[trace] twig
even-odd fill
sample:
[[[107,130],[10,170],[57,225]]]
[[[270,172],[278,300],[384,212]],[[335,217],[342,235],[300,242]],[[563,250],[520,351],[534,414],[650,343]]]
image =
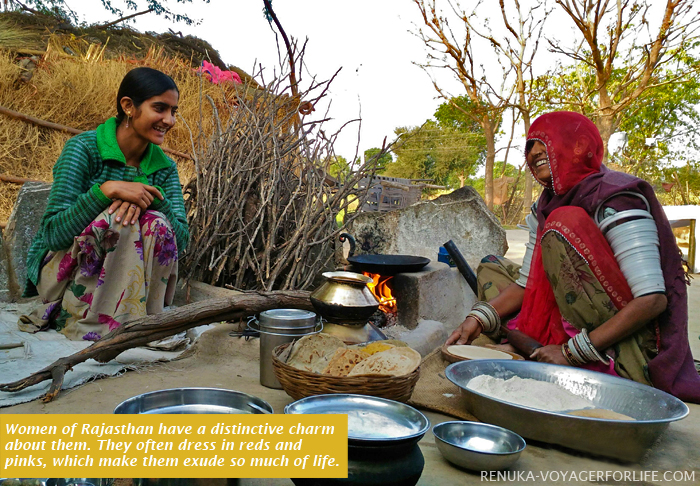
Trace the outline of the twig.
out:
[[[127,349],[139,346],[174,335],[185,330],[214,322],[237,319],[262,311],[279,307],[312,309],[308,292],[273,292],[271,293],[250,293],[233,295],[228,297],[206,300],[128,322],[117,328],[89,347],[71,355],[60,359],[25,378],[11,383],[0,384],[0,391],[15,392],[50,379],[52,380],[51,388],[41,400],[48,402],[56,398],[60,392],[66,372],[70,370],[76,365],[90,359],[103,363],[110,361]]]
[[[0,181],[16,184],[20,184],[21,185],[27,182],[46,182],[35,179],[31,179],[13,176],[4,174],[0,174]]]
[[[96,26],[96,28],[101,29],[105,29],[114,25],[121,22],[128,20],[137,16],[143,15],[155,11],[151,7],[150,9],[140,12],[135,13],[118,19],[114,21],[104,24]]]

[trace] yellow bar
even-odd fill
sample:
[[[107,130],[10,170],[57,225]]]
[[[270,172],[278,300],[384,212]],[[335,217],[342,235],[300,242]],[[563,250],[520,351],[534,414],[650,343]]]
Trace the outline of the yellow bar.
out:
[[[170,478],[347,478],[347,444],[348,424],[346,415],[159,415],[63,414],[41,415],[0,415],[0,477],[147,477]]]

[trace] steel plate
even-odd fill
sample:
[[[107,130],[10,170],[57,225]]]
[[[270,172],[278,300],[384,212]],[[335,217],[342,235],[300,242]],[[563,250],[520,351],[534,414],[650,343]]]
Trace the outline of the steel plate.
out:
[[[414,408],[402,403],[386,399],[362,395],[346,394],[328,394],[304,398],[286,406],[284,412],[288,414],[343,414],[348,415],[348,438],[351,443],[372,445],[408,442],[418,442],[430,427],[430,421],[420,412]]]
[[[680,400],[660,390],[622,378],[578,368],[528,361],[490,360],[460,361],[448,366],[445,373],[448,379],[458,386],[465,398],[467,409],[481,421],[505,427],[527,438],[560,445],[593,454],[638,462],[670,424],[687,416],[689,412],[688,407]],[[553,383],[593,403],[594,407],[607,409],[632,417],[634,421],[613,420],[576,416],[532,408],[490,397],[467,388],[469,381],[480,374],[505,379],[515,376]]]
[[[155,391],[135,396],[119,404],[114,410],[114,414],[254,414],[273,413],[272,407],[265,401],[257,397],[236,391],[212,388],[180,388]]]

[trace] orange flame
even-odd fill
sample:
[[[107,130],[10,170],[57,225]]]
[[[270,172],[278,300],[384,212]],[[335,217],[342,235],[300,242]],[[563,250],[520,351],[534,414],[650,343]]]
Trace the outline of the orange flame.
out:
[[[393,276],[382,276],[378,274],[374,274],[367,272],[363,272],[364,275],[372,278],[373,282],[366,284],[370,290],[380,302],[379,309],[386,313],[397,313],[397,306],[396,299],[392,293],[392,287],[390,282],[393,278]]]

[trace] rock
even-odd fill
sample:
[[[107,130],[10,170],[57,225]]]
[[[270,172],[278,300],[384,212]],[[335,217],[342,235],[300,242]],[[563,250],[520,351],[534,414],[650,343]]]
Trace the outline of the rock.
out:
[[[448,333],[443,323],[433,320],[421,320],[415,329],[408,329],[400,325],[393,326],[389,328],[383,329],[388,338],[404,341],[407,345],[417,351],[424,357],[429,354],[437,347],[442,346],[448,337]]]
[[[426,319],[441,322],[450,332],[463,322],[476,298],[466,281],[456,268],[450,268],[447,264],[440,262],[433,262],[420,271],[397,274],[392,281],[394,295],[397,301],[398,321],[401,326],[414,330],[420,321]]]
[[[38,230],[47,205],[51,184],[28,182],[23,185],[19,193],[4,233],[5,239],[5,248],[9,265],[9,289],[13,298],[19,298],[24,290],[27,275],[26,268],[26,262],[27,254],[33,238]]]
[[[12,295],[10,291],[10,281],[8,261],[3,241],[2,232],[0,230],[0,302],[8,302],[12,300]]]
[[[368,212],[362,213],[349,225],[349,231],[355,238],[357,242],[356,254],[398,254],[422,256],[437,262],[437,254],[440,246],[450,240],[454,242],[474,271],[483,257],[490,254],[504,255],[507,249],[506,233],[495,216],[488,209],[479,194],[471,186],[466,186],[447,195],[442,196],[432,201],[423,201],[403,209],[382,213]],[[341,262],[341,255],[336,255]],[[342,245],[338,244],[339,252]]]

